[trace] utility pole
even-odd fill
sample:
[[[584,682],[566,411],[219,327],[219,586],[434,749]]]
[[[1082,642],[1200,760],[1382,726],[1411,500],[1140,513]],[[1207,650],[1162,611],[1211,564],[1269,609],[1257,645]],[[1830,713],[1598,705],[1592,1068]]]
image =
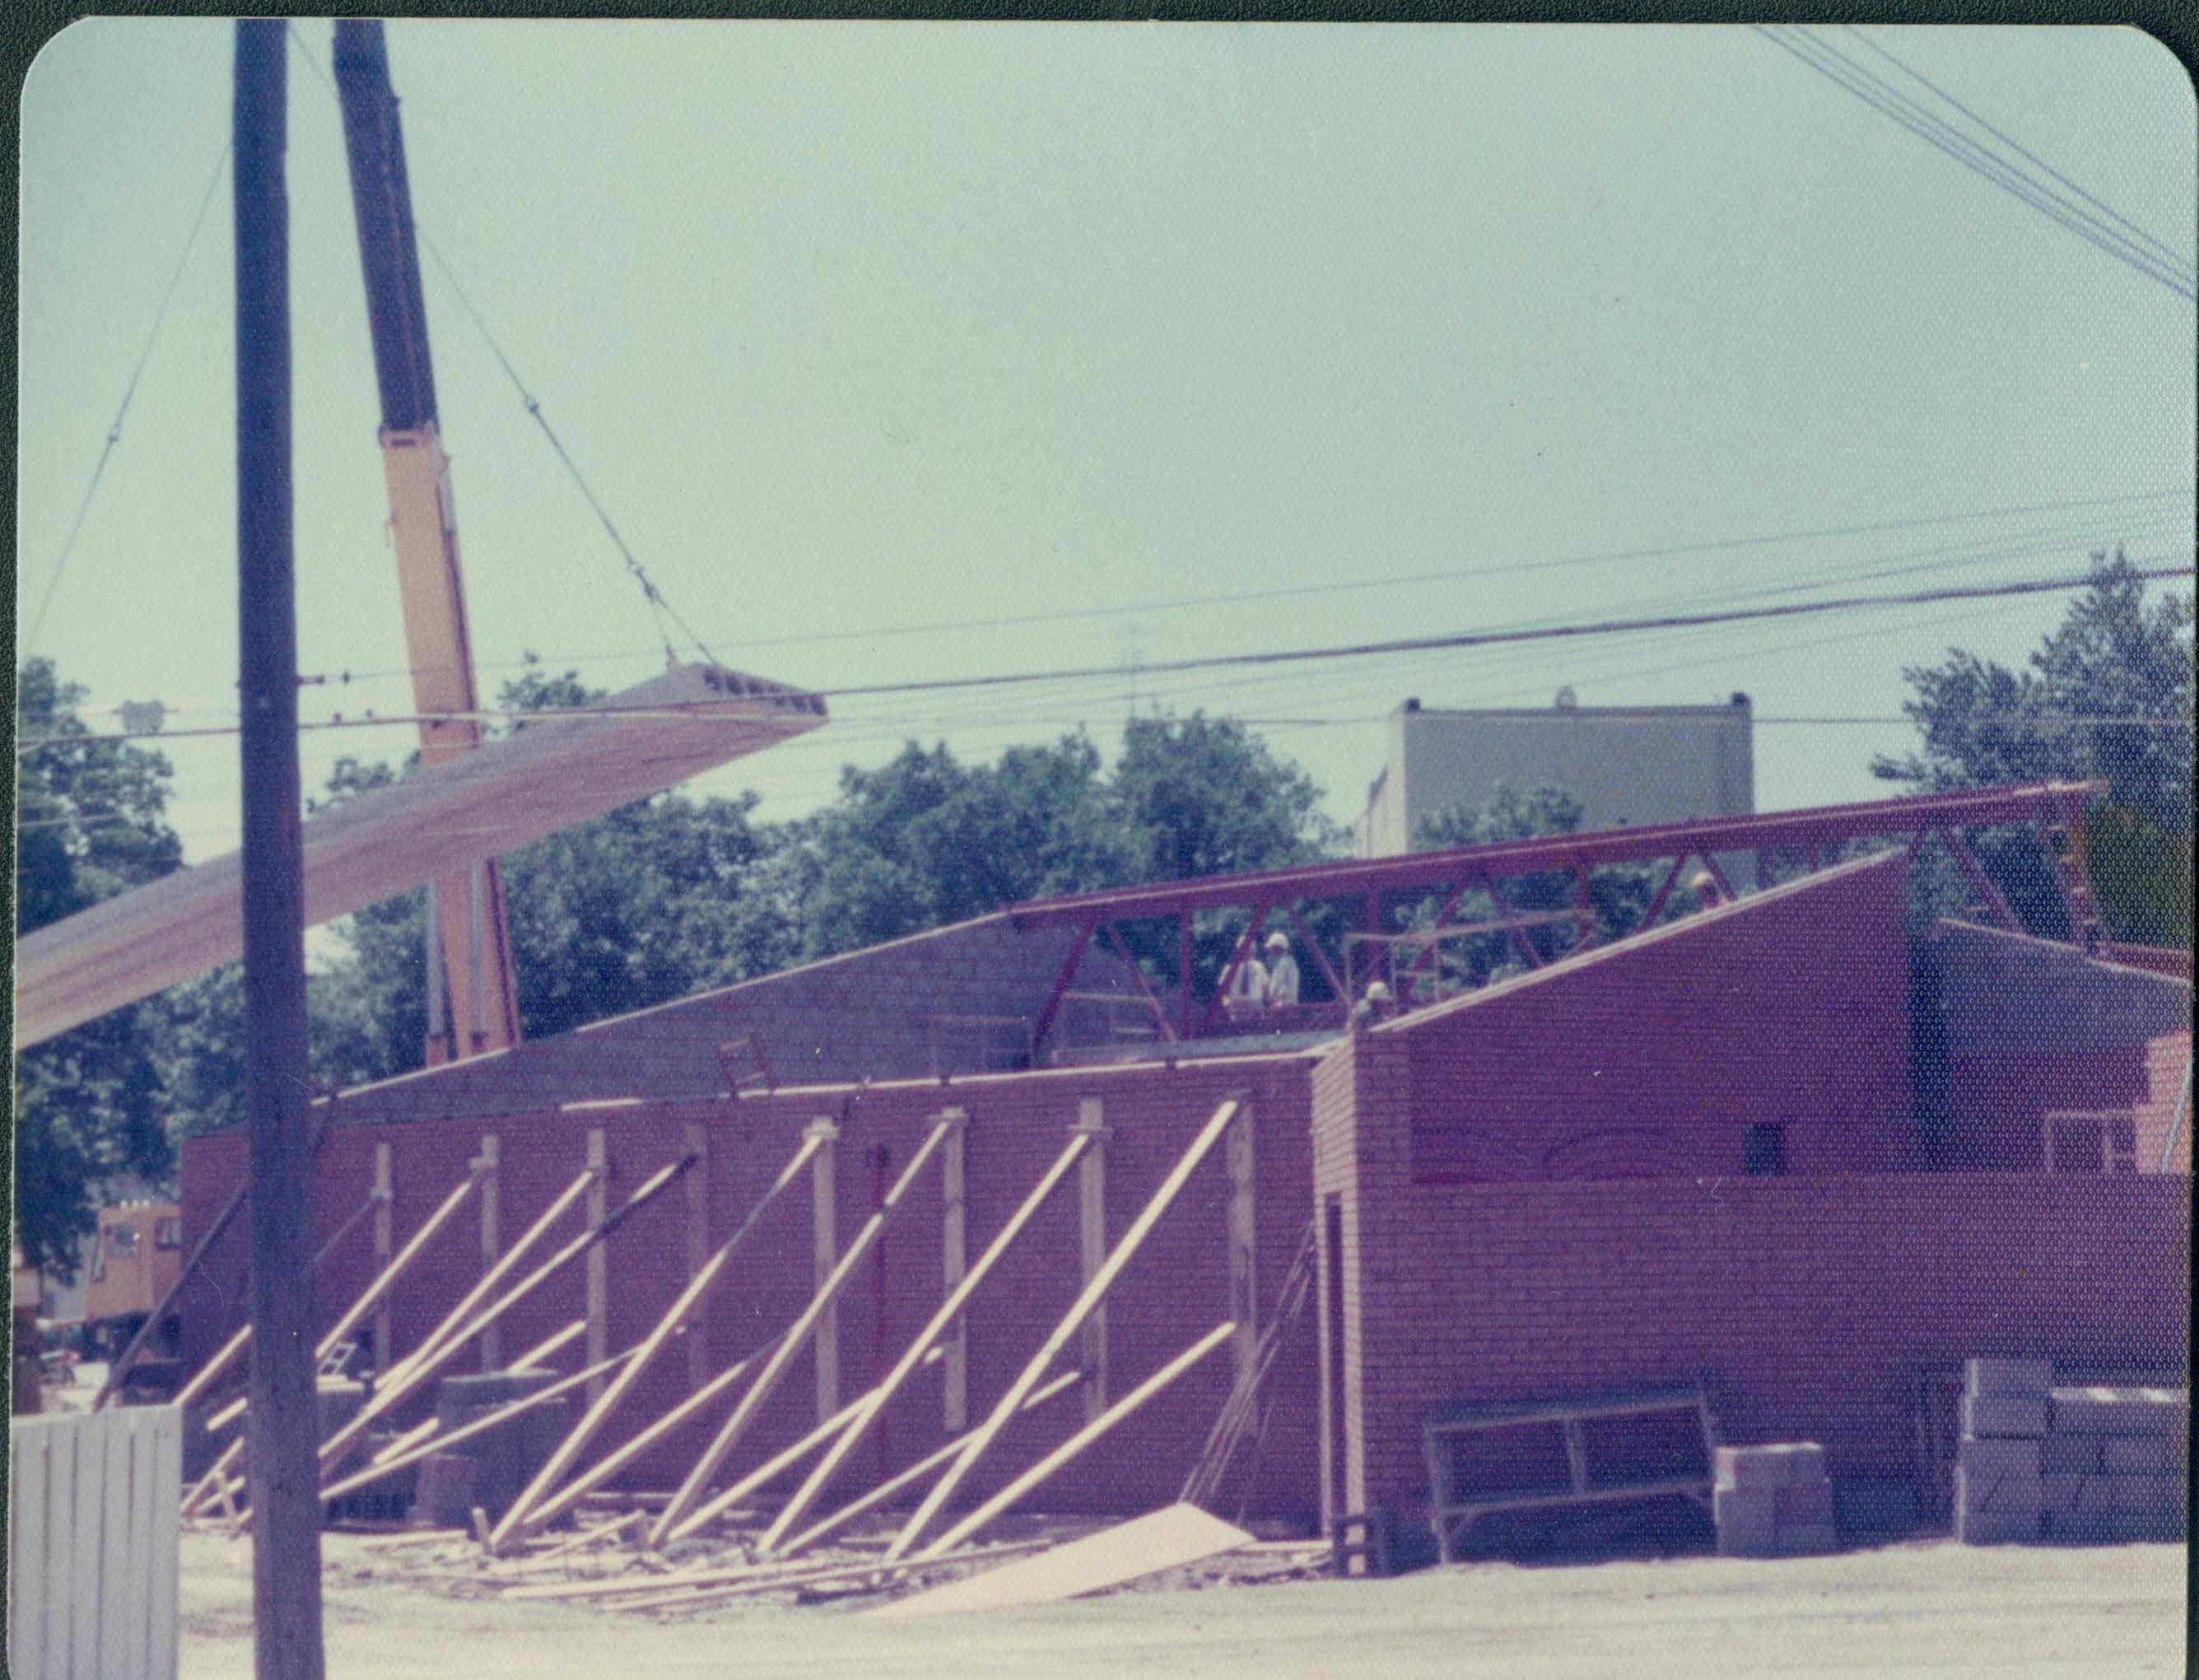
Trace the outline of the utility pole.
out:
[[[303,884],[293,542],[286,142],[285,25],[280,18],[236,24],[233,113],[240,690],[242,708],[243,962],[246,1018],[244,1099],[248,1150],[251,1353],[247,1479],[253,1514],[254,1657],[257,1680],[324,1680],[318,1440],[312,1339],[310,1097],[305,1004]]]

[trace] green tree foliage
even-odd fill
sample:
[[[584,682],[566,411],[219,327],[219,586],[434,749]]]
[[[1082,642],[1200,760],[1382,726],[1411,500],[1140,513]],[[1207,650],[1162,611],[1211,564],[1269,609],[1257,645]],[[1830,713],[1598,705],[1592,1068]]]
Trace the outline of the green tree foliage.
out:
[[[1483,846],[1569,834],[1578,831],[1584,810],[1579,802],[1559,786],[1542,785],[1523,795],[1501,784],[1491,798],[1480,805],[1461,803],[1426,814],[1415,826],[1415,849]],[[1590,937],[1598,942],[1624,936],[1636,930],[1654,893],[1648,869],[1636,864],[1595,868],[1589,874]],[[1501,930],[1444,942],[1429,968],[1438,971],[1445,991],[1473,989],[1528,966],[1513,935]],[[1506,909],[1516,916],[1572,911],[1576,886],[1570,872],[1553,872],[1505,878],[1500,884]],[[1565,920],[1522,927],[1521,935],[1547,963],[1578,945],[1578,926],[1569,913]],[[1468,925],[1501,919],[1496,903],[1486,891],[1476,890],[1460,897],[1450,922]],[[1442,901],[1431,897],[1398,913],[1400,926],[1414,930],[1432,929]],[[1692,901],[1683,890],[1667,900],[1668,913]],[[1400,957],[1409,966],[1416,951]]]
[[[61,1272],[71,1269],[75,1242],[94,1224],[93,1198],[99,1181],[124,1173],[158,1180],[172,1160],[157,1077],[148,1050],[160,1020],[158,1005],[141,1003],[22,1051],[15,1060],[15,1106],[17,1240],[35,1262]],[[62,739],[21,754],[17,760],[18,836],[15,925],[19,936],[177,868],[180,843],[163,819],[171,770],[163,756],[126,742]],[[50,660],[32,659],[17,673],[17,720],[21,738],[85,735],[81,687],[61,681]]]
[[[1943,665],[1906,671],[1915,697],[1904,707],[1923,733],[1918,751],[1873,761],[1873,774],[1921,792],[2054,779],[2103,779],[2109,791],[2087,820],[2088,868],[2113,936],[2189,945],[2191,936],[2190,860],[2193,756],[2193,598],[2170,594],[2148,605],[2142,580],[2121,552],[2093,556],[2093,581],[2020,672],[1953,649]],[[2044,854],[2028,830],[1986,830],[1971,841],[1982,865],[2027,927],[2050,937],[2067,935],[2066,914]],[[1943,858],[1922,872],[1922,913],[1945,913],[1963,901],[1959,878]]]

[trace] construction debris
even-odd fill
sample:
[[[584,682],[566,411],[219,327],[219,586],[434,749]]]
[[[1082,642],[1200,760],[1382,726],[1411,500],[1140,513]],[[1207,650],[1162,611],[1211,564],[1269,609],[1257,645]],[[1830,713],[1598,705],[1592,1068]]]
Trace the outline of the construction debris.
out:
[[[1831,1490],[1823,1447],[1812,1442],[1740,1447],[1723,1446],[1715,1449],[1713,1498],[1719,1554],[1730,1556],[1762,1557],[1822,1555],[1838,1549]]]
[[[984,1610],[1077,1597],[1199,1560],[1251,1543],[1252,1536],[1189,1503],[1179,1503],[1082,1538],[1050,1548],[1023,1560],[886,1604],[870,1613],[878,1617],[919,1616]]]

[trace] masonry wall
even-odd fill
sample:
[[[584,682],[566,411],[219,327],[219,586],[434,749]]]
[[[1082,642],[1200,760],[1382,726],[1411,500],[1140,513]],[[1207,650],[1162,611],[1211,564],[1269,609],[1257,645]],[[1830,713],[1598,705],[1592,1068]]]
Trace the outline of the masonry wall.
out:
[[[1926,954],[1935,972],[1943,1035],[1951,1165],[1982,1170],[2037,1170],[2044,1164],[2043,1129],[2048,1111],[2131,1111],[2148,1103],[2151,1094],[2150,1046],[2161,1036],[2188,1030],[2193,998],[2190,983],[2167,975],[2090,960],[2068,946],[1969,925],[1942,921],[1929,936]]]
[[[1395,1035],[1361,1035],[1316,1070],[1315,1194],[1339,1205],[1349,1298],[1341,1321],[1342,1428],[1324,1425],[1342,1508],[1381,1505],[1425,1516],[1429,1494],[1420,1428],[1430,1409],[1450,1403],[1527,1399],[1712,1378],[1727,1440],[1816,1439],[1827,1446],[1834,1478],[1910,1478],[1916,1428],[1913,1380],[1921,1370],[1988,1355],[2051,1356],[2071,1372],[2159,1374],[2184,1368],[2189,1307],[2189,1180],[1978,1173],[1490,1184],[1418,1183],[1394,1140],[1403,1117],[1405,1046]]]
[[[1780,1126],[1790,1172],[1855,1172],[1905,1164],[1910,1149],[1908,951],[1903,928],[1903,860],[1893,855],[1815,876],[1507,983],[1377,1032],[1409,1041],[1409,1121],[1415,1171],[1423,1180],[1465,1182],[1731,1174],[1743,1170],[1744,1134],[1753,1123]]]
[[[416,1073],[346,1094],[346,1111],[355,1118],[441,1118],[525,1113],[565,1102],[641,1097],[661,1101],[715,1099],[755,1065],[743,1053],[732,1070],[718,1057],[719,1046],[754,1032],[779,1084],[901,1078],[1014,1066],[1028,1041],[1018,1023],[1035,1023],[1074,940],[1073,929],[1016,930],[1004,913],[842,955],[521,1045],[506,1053]],[[1131,972],[1111,954],[1088,948],[1080,960],[1076,989],[1139,996]],[[1096,1006],[1073,1003],[1065,1009],[1055,1035],[1076,1035],[1079,1012]]]
[[[1264,1311],[1281,1286],[1307,1223],[1309,1062],[1298,1057],[1078,1070],[922,1084],[800,1091],[733,1101],[601,1107],[475,1120],[340,1123],[324,1149],[315,1189],[319,1228],[330,1232],[366,1193],[376,1143],[394,1147],[400,1242],[457,1181],[487,1131],[500,1140],[502,1228],[508,1242],[581,1170],[589,1129],[604,1129],[613,1165],[612,1206],[683,1147],[691,1125],[707,1135],[709,1242],[722,1242],[798,1146],[803,1129],[819,1116],[843,1120],[836,1165],[838,1242],[850,1242],[884,1183],[911,1159],[932,1116],[950,1105],[966,1110],[967,1254],[973,1262],[1064,1145],[1087,1097],[1105,1105],[1108,1238],[1118,1237],[1224,1095],[1249,1091],[1254,1116],[1258,1294]],[[1110,1394],[1117,1397],[1228,1315],[1226,1160],[1217,1148],[1125,1273],[1106,1308]],[[974,1301],[969,1317],[969,1421],[980,1422],[1081,1287],[1077,1175],[1073,1171]],[[1047,1509],[1135,1512],[1173,1501],[1231,1385],[1231,1357],[1225,1345],[1049,1485],[1035,1503]],[[854,1399],[919,1330],[943,1295],[941,1172],[935,1160],[890,1228],[882,1259],[866,1263],[839,1306],[839,1399]],[[755,1350],[810,1299],[814,1262],[810,1184],[805,1177],[765,1218],[711,1298],[702,1369],[707,1375]],[[688,1214],[685,1188],[674,1188],[610,1240],[609,1350],[615,1352],[645,1335],[686,1280]],[[1298,1326],[1270,1377],[1276,1414],[1262,1455],[1254,1512],[1309,1520],[1316,1510],[1315,1331],[1309,1313]],[[398,1297],[395,1347],[410,1348],[481,1269],[478,1219],[469,1209],[435,1245]],[[920,1370],[888,1415],[884,1446],[864,1448],[844,1478],[850,1496],[947,1440],[940,1366]],[[230,1239],[183,1310],[194,1365],[234,1326],[242,1310],[242,1250]],[[1078,1427],[1084,1412],[1074,1390],[1010,1427],[971,1490],[995,1486]],[[242,1139],[225,1135],[186,1144],[182,1173],[189,1234],[202,1229],[242,1170]],[[732,1462],[743,1468],[804,1433],[818,1420],[814,1362],[805,1353]],[[605,1450],[691,1392],[689,1353],[679,1345],[645,1379],[603,1438]],[[583,1268],[578,1264],[502,1327],[507,1356],[583,1313]],[[635,1467],[629,1486],[674,1486],[731,1403]],[[368,1278],[365,1236],[350,1239],[318,1282],[324,1322]],[[1245,1486],[1242,1465],[1226,1492],[1234,1500]]]

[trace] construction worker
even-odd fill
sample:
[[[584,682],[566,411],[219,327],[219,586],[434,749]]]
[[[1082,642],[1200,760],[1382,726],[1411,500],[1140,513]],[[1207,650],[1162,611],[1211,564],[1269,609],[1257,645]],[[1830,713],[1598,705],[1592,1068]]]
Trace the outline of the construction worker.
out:
[[[1379,979],[1369,983],[1361,1000],[1353,1006],[1348,1024],[1350,1030],[1356,1030],[1390,1018],[1392,1007],[1392,998],[1390,988]]]
[[[1271,1009],[1295,1007],[1300,1000],[1300,971],[1291,952],[1289,937],[1280,930],[1270,933],[1266,942],[1268,952],[1266,1004]]]
[[[1724,901],[1724,895],[1715,875],[1708,869],[1697,872],[1691,878],[1689,884],[1700,906],[1704,908],[1714,907]]]
[[[1267,1002],[1269,983],[1268,971],[1258,957],[1249,951],[1231,977],[1226,996],[1226,1008],[1233,1018],[1260,1012]]]

